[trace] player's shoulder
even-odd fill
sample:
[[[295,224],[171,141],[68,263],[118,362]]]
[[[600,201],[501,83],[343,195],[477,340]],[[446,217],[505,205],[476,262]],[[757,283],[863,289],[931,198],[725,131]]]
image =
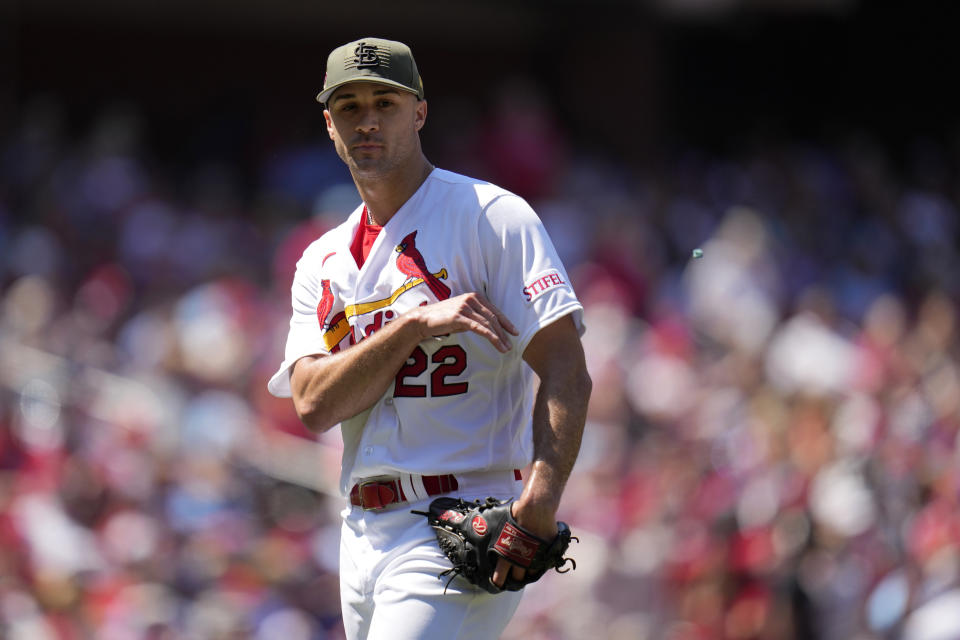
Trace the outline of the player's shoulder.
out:
[[[487,181],[438,168],[431,174],[431,178],[438,183],[452,195],[458,195],[465,198],[475,199],[479,208],[484,209],[493,202],[502,198],[523,200],[519,196],[502,187]]]
[[[307,246],[301,258],[301,262],[310,262],[321,259],[329,254],[350,246],[359,218],[362,204],[341,223],[328,230]]]

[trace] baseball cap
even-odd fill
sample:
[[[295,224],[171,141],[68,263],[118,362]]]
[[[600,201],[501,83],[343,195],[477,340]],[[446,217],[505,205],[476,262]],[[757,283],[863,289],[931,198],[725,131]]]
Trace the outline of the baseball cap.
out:
[[[347,83],[359,81],[372,82],[391,86],[416,94],[419,100],[424,98],[423,84],[411,51],[408,46],[400,42],[376,38],[363,38],[336,48],[328,56],[323,88],[316,98],[318,102],[326,103],[334,91]]]

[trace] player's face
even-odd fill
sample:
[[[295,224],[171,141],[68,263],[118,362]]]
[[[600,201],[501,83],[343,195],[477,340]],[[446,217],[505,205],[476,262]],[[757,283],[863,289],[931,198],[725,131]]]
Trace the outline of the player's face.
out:
[[[420,158],[419,131],[425,122],[427,102],[419,100],[411,93],[374,83],[355,82],[338,89],[331,97],[324,113],[329,135],[334,142],[337,153],[356,177],[369,178],[382,177]]]

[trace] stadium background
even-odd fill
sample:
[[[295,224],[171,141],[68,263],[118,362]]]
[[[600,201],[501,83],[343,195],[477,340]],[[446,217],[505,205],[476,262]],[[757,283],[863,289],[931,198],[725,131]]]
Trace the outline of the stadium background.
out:
[[[282,351],[293,263],[306,243],[353,207],[357,195],[327,139],[315,96],[329,49],[364,34],[403,39],[415,50],[432,109],[423,136],[427,155],[440,166],[497,182],[527,197],[546,221],[586,306],[586,350],[595,385],[584,446],[560,514],[580,537],[577,572],[533,586],[508,631],[507,638],[784,639],[960,639],[960,421],[957,326],[960,125],[954,75],[960,61],[945,3],[917,2],[897,8],[852,0],[719,0],[357,3],[235,2],[14,0],[0,9],[0,637],[19,639],[340,638],[336,568],[338,435],[311,438],[299,425],[288,403],[268,397],[264,386]]]

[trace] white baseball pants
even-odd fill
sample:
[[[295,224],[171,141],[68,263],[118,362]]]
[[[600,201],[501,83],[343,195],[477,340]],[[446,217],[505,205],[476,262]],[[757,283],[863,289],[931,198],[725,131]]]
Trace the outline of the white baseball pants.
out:
[[[410,513],[412,509],[427,511],[432,498],[391,506],[381,511],[366,511],[352,504],[344,510],[340,547],[340,575],[342,614],[347,637],[351,640],[421,640],[435,638],[470,640],[493,640],[500,636],[519,605],[522,593],[509,591],[493,595],[457,576],[443,593],[451,574],[438,579],[439,574],[451,567],[450,561],[439,548],[436,538],[425,517]],[[501,499],[519,496],[523,486],[510,471],[472,474],[456,474],[460,488],[451,495],[470,501],[493,496]]]

